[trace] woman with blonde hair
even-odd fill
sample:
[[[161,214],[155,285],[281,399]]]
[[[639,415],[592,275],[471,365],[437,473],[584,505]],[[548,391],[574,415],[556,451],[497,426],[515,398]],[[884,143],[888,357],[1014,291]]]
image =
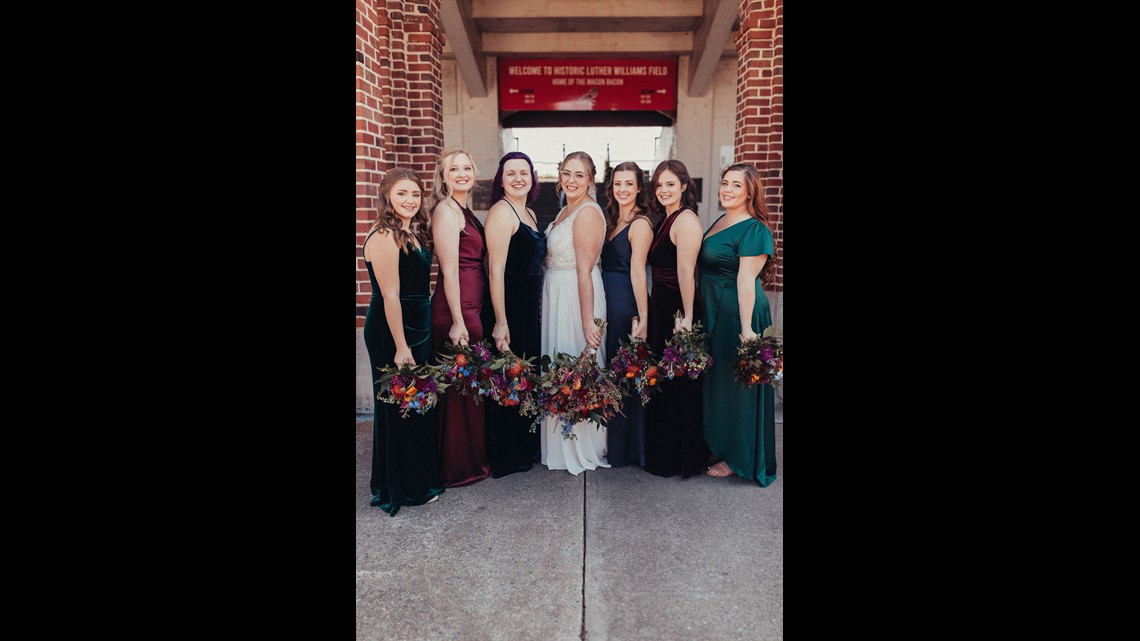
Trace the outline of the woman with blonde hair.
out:
[[[542,294],[541,350],[544,355],[561,352],[576,356],[588,346],[595,349],[599,365],[607,365],[603,331],[592,321],[596,318],[606,319],[606,303],[600,267],[600,256],[606,228],[605,216],[589,191],[595,185],[596,169],[591,157],[583,151],[569,153],[559,166],[559,190],[566,195],[566,204],[546,230],[548,245]],[[564,469],[575,475],[587,470],[610,466],[607,460],[606,429],[587,421],[576,423],[571,432],[574,438],[565,439],[557,419],[543,418],[540,434],[541,462],[550,469]]]
[[[432,348],[434,354],[446,353],[445,341],[460,346],[484,339],[484,309],[488,296],[488,284],[486,270],[486,249],[483,225],[469,208],[469,196],[475,185],[477,172],[470,153],[461,147],[449,147],[442,151],[435,171],[431,204],[433,245],[440,268],[432,301]],[[470,396],[451,393],[443,395],[436,409],[440,455],[440,467],[445,487],[465,486],[482,480],[490,474],[485,445],[485,408]]]

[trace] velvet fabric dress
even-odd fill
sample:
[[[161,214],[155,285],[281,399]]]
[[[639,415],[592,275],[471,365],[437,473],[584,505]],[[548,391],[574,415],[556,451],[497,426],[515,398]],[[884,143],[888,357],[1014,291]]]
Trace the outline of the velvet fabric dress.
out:
[[[646,408],[645,469],[655,475],[688,477],[705,472],[709,454],[702,433],[703,403],[702,388],[703,378],[695,380],[689,378],[657,379],[662,390],[651,399]],[[663,221],[654,236],[647,258],[647,264],[651,266],[653,287],[650,301],[647,340],[648,347],[660,356],[673,332],[675,312],[684,308],[677,274],[677,248],[668,235],[681,209]],[[699,287],[693,302],[694,324],[702,319]]]
[[[510,350],[520,357],[535,357],[535,364],[541,356],[540,339],[540,310],[544,260],[546,256],[547,240],[545,234],[528,226],[514,210],[520,224],[510,241],[504,271],[504,305],[510,333]],[[519,414],[518,407],[504,407],[493,401],[486,404],[487,450],[493,478],[529,470],[537,459],[539,446],[539,433],[531,431],[532,419]],[[491,336],[495,319],[492,314],[485,330],[485,336]]]
[[[445,491],[439,474],[434,409],[422,415],[412,411],[403,419],[397,405],[376,401],[374,416],[374,437],[370,489],[372,494],[371,505],[380,507],[394,517],[402,506],[423,504]],[[406,253],[401,252],[399,259],[400,302],[405,339],[417,364],[427,362],[431,355],[430,284],[431,253],[425,249],[416,249],[409,242]],[[371,367],[374,387],[379,377],[378,367],[394,365],[396,346],[385,315],[384,301],[372,264],[366,259],[366,267],[371,283],[372,295],[363,330]],[[391,236],[378,239],[382,242],[392,242]]]
[[[454,386],[442,396],[436,409],[440,455],[440,469],[445,487],[458,487],[472,484],[489,476],[490,470],[486,449],[485,426],[485,409],[481,401],[478,405],[473,397],[460,395]],[[486,250],[483,226],[470,209],[463,207],[465,227],[459,234],[458,261],[458,280],[461,311],[471,345],[484,339],[484,308],[489,305],[488,281],[485,265]],[[432,343],[433,357],[445,353],[444,344],[449,341],[449,332],[454,321],[446,298],[444,273],[440,270],[432,300]]]
[[[703,401],[704,433],[709,449],[739,476],[755,481],[761,486],[769,486],[776,478],[775,423],[775,391],[772,385],[743,386],[733,377],[741,326],[736,278],[741,256],[773,255],[774,243],[770,229],[759,221],[749,218],[704,238],[698,260],[700,268],[700,284],[713,364],[704,374]],[[752,330],[759,336],[772,322],[769,302],[758,277],[754,284],[755,299],[751,319]]]

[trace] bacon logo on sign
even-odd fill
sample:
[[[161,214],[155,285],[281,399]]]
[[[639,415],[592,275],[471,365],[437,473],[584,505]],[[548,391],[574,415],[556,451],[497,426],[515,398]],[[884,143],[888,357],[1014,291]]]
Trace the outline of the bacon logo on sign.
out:
[[[672,111],[676,109],[677,59],[611,59],[599,60],[577,59],[518,59],[500,58],[498,62],[499,106],[502,111],[598,111],[641,110]]]

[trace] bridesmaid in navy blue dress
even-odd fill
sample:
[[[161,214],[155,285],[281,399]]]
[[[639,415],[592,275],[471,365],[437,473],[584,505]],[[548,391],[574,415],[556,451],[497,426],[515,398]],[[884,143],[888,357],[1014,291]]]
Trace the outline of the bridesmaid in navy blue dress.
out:
[[[621,346],[620,339],[634,337],[646,339],[648,330],[649,298],[647,287],[646,260],[655,225],[660,216],[651,210],[643,172],[636,162],[626,162],[618,165],[612,170],[606,214],[607,221],[606,240],[601,253],[602,275],[606,299],[607,325],[605,353],[610,360]],[[619,413],[607,422],[607,460],[613,468],[633,464],[645,467],[645,408],[635,394],[623,401],[624,416]],[[634,316],[639,320],[633,325]]]
[[[539,186],[531,160],[523,152],[510,152],[502,157],[492,186],[491,205],[484,228],[486,242],[491,304],[494,315],[494,325],[483,329],[499,350],[507,349],[522,357],[540,357],[540,310],[543,276],[543,263],[546,256],[546,235],[539,229],[536,215],[527,205],[538,198]],[[487,402],[486,439],[492,478],[497,478],[531,469],[538,456],[539,434],[530,430],[532,419],[519,414],[518,407],[504,407],[495,402]]]
[[[407,169],[396,168],[388,171],[379,186],[378,216],[364,243],[363,252],[372,287],[372,296],[364,326],[364,335],[375,385],[380,367],[404,364],[422,364],[431,357],[431,324],[429,286],[432,255],[427,213],[423,200],[423,183],[416,173]],[[401,506],[419,505],[433,501],[445,490],[439,471],[434,410],[421,415],[413,411],[404,419],[396,405],[377,402],[374,414],[374,438],[370,487],[372,495],[371,504],[395,516]]]
[[[651,300],[648,339],[649,348],[660,355],[674,331],[674,315],[679,309],[684,315],[678,326],[689,330],[702,316],[696,284],[696,266],[701,244],[702,227],[696,213],[695,183],[682,162],[668,159],[658,165],[652,180],[656,198],[654,208],[665,215],[650,247],[648,261],[652,269],[653,290]],[[662,381],[662,390],[647,405],[646,470],[656,475],[689,477],[704,472],[708,461],[708,452],[702,430],[702,381],[686,378]]]

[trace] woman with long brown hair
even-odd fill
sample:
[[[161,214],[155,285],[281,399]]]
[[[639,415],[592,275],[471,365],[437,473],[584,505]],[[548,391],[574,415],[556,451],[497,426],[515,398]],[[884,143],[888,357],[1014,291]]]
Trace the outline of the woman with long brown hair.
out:
[[[773,385],[742,386],[733,376],[737,348],[742,341],[754,338],[772,323],[771,310],[762,286],[773,283],[775,271],[775,246],[760,174],[754,166],[742,163],[729,166],[722,174],[718,198],[726,211],[705,233],[699,256],[704,311],[708,326],[712,366],[704,373],[704,435],[711,452],[721,460],[707,470],[708,476],[723,477],[738,475],[766,487],[776,479],[775,424],[775,394]]]
[[[636,337],[643,340],[647,337],[649,313],[649,297],[647,287],[647,255],[660,214],[651,208],[643,170],[634,162],[623,162],[614,167],[606,190],[608,197],[606,208],[606,240],[601,253],[602,278],[605,291],[607,323],[605,344],[607,357],[612,359],[619,348],[621,339]],[[607,459],[611,466],[618,467],[633,464],[645,466],[645,409],[636,395],[625,397],[621,414],[616,415],[607,422]]]
[[[653,174],[652,185],[656,198],[653,206],[664,218],[651,243],[647,260],[652,269],[653,286],[648,327],[648,347],[658,354],[663,354],[665,345],[676,329],[690,329],[701,316],[696,281],[696,266],[702,228],[697,212],[696,186],[684,164],[672,158],[660,163]],[[709,462],[701,428],[701,388],[704,381],[680,377],[659,383],[663,389],[647,406],[646,461],[645,469],[655,475],[688,477],[701,473]],[[674,322],[676,312],[683,314],[680,322]]]
[[[363,244],[363,253],[372,288],[372,296],[363,331],[375,386],[380,367],[406,364],[422,364],[431,357],[431,322],[429,292],[430,268],[432,262],[430,225],[423,199],[424,184],[415,172],[408,169],[395,168],[388,171],[379,185],[377,217]],[[370,503],[395,516],[401,506],[424,504],[435,500],[444,490],[438,467],[434,409],[424,414],[412,413],[404,419],[395,405],[378,403],[374,413],[374,438],[370,487],[373,497]]]

